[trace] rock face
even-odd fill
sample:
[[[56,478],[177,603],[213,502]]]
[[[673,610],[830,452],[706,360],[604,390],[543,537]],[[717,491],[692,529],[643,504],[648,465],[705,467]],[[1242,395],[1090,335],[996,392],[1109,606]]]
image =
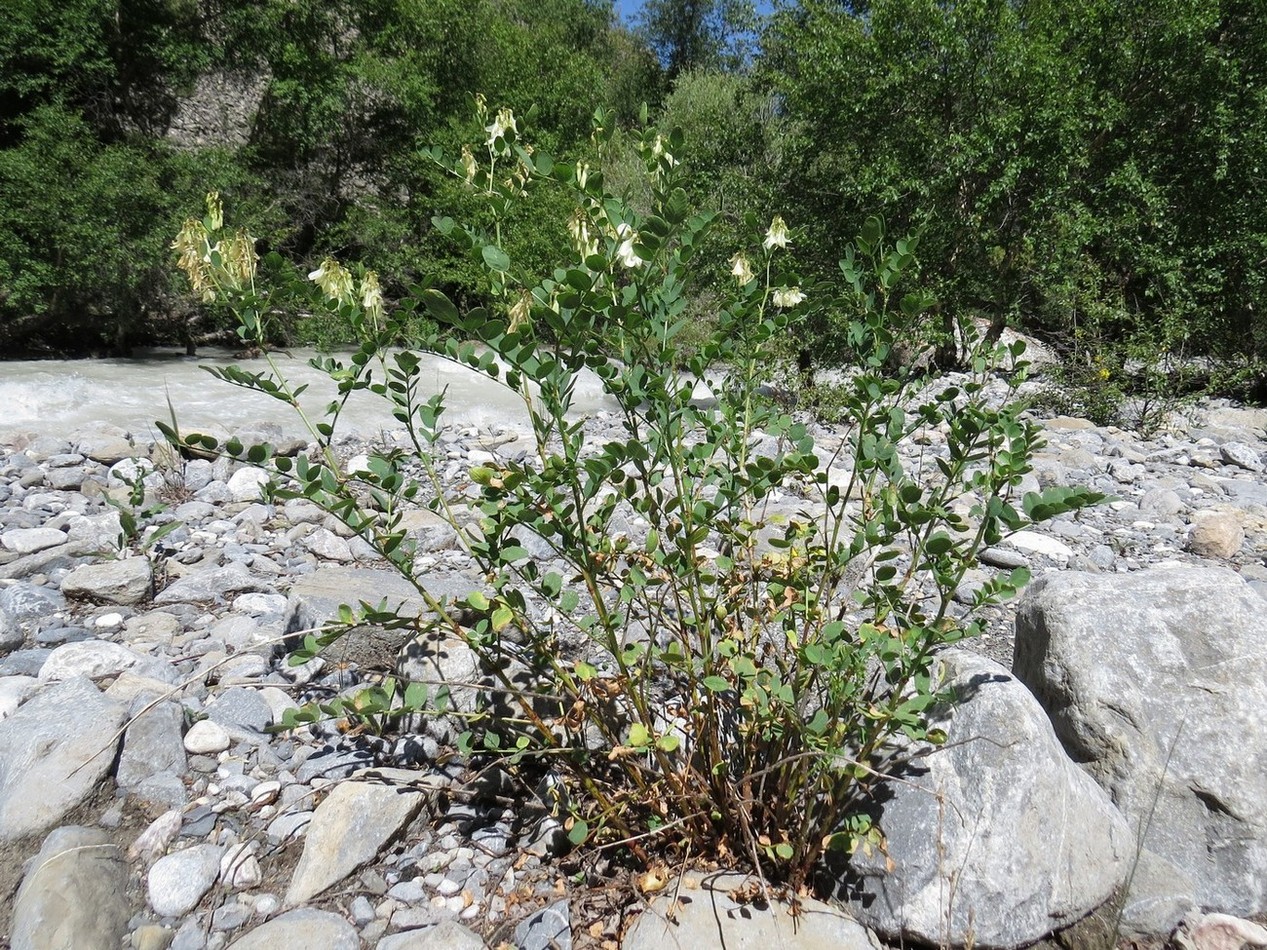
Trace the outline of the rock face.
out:
[[[1141,930],[1170,930],[1184,910],[1180,895],[1189,895],[1197,904],[1247,916],[1267,909],[1267,735],[1261,720],[1267,704],[1267,655],[1264,651],[1264,602],[1234,571],[1218,568],[1172,567],[1114,576],[1067,573],[1044,578],[1029,591],[1018,612],[1014,670],[1042,702],[1068,752],[1104,787],[1141,837],[1143,875],[1136,875],[1125,909],[1125,922]]]
[[[952,708],[937,713],[936,721],[950,736],[947,746],[915,759],[909,772],[881,788],[879,824],[887,840],[887,852],[857,853],[848,864],[841,895],[858,920],[886,937],[939,946],[1021,947],[1085,916],[1106,901],[1127,877],[1135,848],[1130,829],[1100,788],[1065,755],[1041,708],[1023,686],[996,663],[966,652],[948,651],[943,660],[947,683],[958,698]]]
[[[14,950],[117,950],[126,932],[131,911],[124,898],[128,873],[122,854],[101,830],[69,826],[52,831],[31,863],[16,896],[11,933]]]
[[[337,786],[316,810],[308,830],[304,849],[286,896],[287,905],[299,904],[320,893],[377,856],[382,847],[394,838],[425,804],[427,796],[421,792],[391,786],[356,782],[349,782]]]
[[[113,766],[117,744],[116,732],[123,721],[126,709],[104,697],[88,679],[80,677],[44,689],[0,724],[0,841],[12,840],[50,828],[72,808],[81,802]]]

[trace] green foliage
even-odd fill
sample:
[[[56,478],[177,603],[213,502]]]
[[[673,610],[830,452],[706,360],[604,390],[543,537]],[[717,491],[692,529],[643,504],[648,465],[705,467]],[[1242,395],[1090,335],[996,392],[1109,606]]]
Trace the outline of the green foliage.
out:
[[[978,344],[970,352],[971,377],[960,387],[932,386],[930,376],[889,368],[899,326],[928,304],[924,295],[898,292],[914,263],[905,241],[888,248],[878,221],[869,222],[840,269],[843,279],[802,292],[789,258],[790,236],[780,217],[746,236],[705,344],[687,355],[681,351],[698,246],[718,216],[693,210],[680,181],[682,136],[646,131],[637,138],[649,205],[640,211],[605,188],[601,173],[528,149],[509,110],[496,112],[484,143],[446,166],[489,204],[493,225],[437,220],[481,268],[491,306],[461,307],[436,288],[422,288],[401,312],[372,317],[350,275],[332,263],[316,280],[359,329],[363,343],[349,360],[317,359],[338,391],[323,419],[305,419],[318,443],[317,457],[275,458],[268,448],[167,432],[186,448],[224,451],[270,469],[283,497],[307,497],[357,532],[418,588],[432,614],[414,619],[363,604],[305,642],[300,661],[365,621],[420,630],[421,643],[451,637],[473,649],[494,684],[485,701],[456,699],[457,683],[426,692],[369,691],[352,701],[376,727],[422,708],[454,713],[467,723],[458,749],[563,770],[571,841],[623,842],[639,857],[648,837],[690,841],[694,853],[740,855],[800,887],[826,848],[849,848],[873,834],[860,805],[899,736],[939,743],[925,716],[940,691],[931,674],[934,650],[976,632],[976,623],[952,611],[952,597],[980,549],[1033,522],[1100,500],[1094,493],[1069,488],[1015,496],[1039,437],[1013,406],[991,406],[984,397],[985,379],[1001,370],[1019,382],[1021,345],[1005,351]],[[445,397],[423,395],[423,357],[389,347],[412,308],[451,330],[422,341],[422,349],[485,375],[520,395],[531,421],[533,449],[524,460],[472,467],[478,526],[458,516],[434,457]],[[822,458],[807,427],[762,397],[774,347],[818,306],[841,312],[856,364],[839,399],[843,442]],[[401,520],[405,510],[424,501],[452,525],[490,583],[450,604],[428,593]],[[571,204],[569,252],[543,274],[529,271],[508,251],[507,213],[536,190],[561,190]],[[372,451],[365,470],[345,475],[331,452],[342,405],[357,390],[386,399],[413,448]],[[574,388],[583,372],[597,376],[623,424],[623,434],[597,441],[571,411]],[[294,393],[272,365],[267,372],[219,371],[221,378],[295,404]],[[946,451],[910,463],[897,446],[925,426],[946,432]],[[977,608],[1012,595],[1026,578],[1020,571],[982,588]],[[252,291],[242,296],[243,338],[259,338]],[[294,722],[350,712],[346,703],[306,709]],[[601,149],[611,134],[600,116],[596,136]],[[703,379],[714,398],[696,398]]]
[[[839,255],[843,238],[836,223],[879,207],[896,229],[920,228],[931,287],[948,308],[1016,321],[1095,351],[1144,334],[1159,346],[1258,360],[1263,356],[1263,246],[1267,236],[1262,176],[1255,172],[1267,132],[1264,25],[1252,5],[1236,0],[1150,4],[1107,2],[880,0],[860,6],[808,0],[780,13],[768,37],[763,75],[792,122],[784,173],[791,213],[808,224],[824,270]]]
[[[184,327],[169,324],[167,245],[182,207],[188,207],[206,184],[231,178],[212,152],[196,157],[178,155],[157,144],[132,139],[102,146],[83,119],[57,105],[36,109],[21,120],[22,144],[0,152],[0,188],[6,199],[0,206],[0,345],[11,349],[41,342],[81,349],[125,347],[130,339],[167,323],[170,335],[183,337]]]
[[[664,65],[669,82],[692,70],[735,72],[746,66],[752,55],[759,18],[752,0],[646,0],[638,14],[638,30]]]

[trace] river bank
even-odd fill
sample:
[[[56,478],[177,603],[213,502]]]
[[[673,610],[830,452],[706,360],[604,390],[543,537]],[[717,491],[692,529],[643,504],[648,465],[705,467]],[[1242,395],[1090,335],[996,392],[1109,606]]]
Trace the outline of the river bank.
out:
[[[474,774],[437,731],[383,738],[333,722],[277,734],[271,728],[307,696],[339,696],[383,671],[383,647],[292,667],[284,657],[287,638],[331,615],[341,601],[411,598],[364,543],[305,500],[274,503],[262,492],[259,471],[226,460],[177,459],[145,429],[49,421],[41,427],[18,424],[0,442],[0,718],[0,893],[23,885],[1,930],[18,946],[45,946],[29,933],[53,925],[57,894],[72,889],[82,900],[81,945],[197,948],[289,946],[542,946],[566,933],[578,945],[657,946],[637,914],[654,898],[615,868],[569,863],[556,821],[532,791]],[[1048,444],[1036,455],[1028,485],[1081,484],[1112,496],[1107,504],[1068,515],[986,551],[964,586],[962,601],[999,572],[1027,565],[1038,579],[1082,575],[1106,582],[1210,568],[1251,598],[1267,595],[1266,411],[1207,402],[1150,438],[1064,416],[1043,421]],[[460,496],[473,465],[524,457],[523,431],[496,406],[467,404],[441,440],[444,483]],[[421,511],[410,525],[429,591],[465,592],[481,583],[450,527]],[[1160,871],[1168,899],[1127,894],[1126,931],[1166,930],[1195,908],[1253,913],[1249,906],[1218,906],[1202,880],[1181,885]],[[120,518],[104,498],[122,499],[139,476],[166,505],[149,526],[175,525],[149,553],[131,541],[119,552]],[[1017,925],[983,943],[987,922],[1001,915],[1022,919],[995,891],[959,891],[978,946],[1018,946],[1038,938]],[[1017,650],[1016,605],[991,609],[972,651],[998,662],[1003,677]],[[929,939],[911,923],[922,911],[913,903],[899,908],[897,924],[852,909],[873,931],[852,927],[850,941]],[[306,441],[266,419],[238,422],[222,407],[216,420],[306,450]],[[1243,659],[1234,676],[1251,699],[1267,679],[1267,664],[1258,656]],[[1229,758],[1260,748],[1259,730],[1243,722],[1229,737]],[[929,429],[899,448],[909,461],[937,451],[942,438]],[[23,861],[42,850],[44,855],[107,854],[104,863],[38,862],[23,876]],[[616,435],[619,422],[595,405],[585,424],[595,440]],[[1070,922],[1100,905],[1091,894],[1053,913],[1051,920]],[[828,425],[813,429],[824,458],[847,436]],[[1089,813],[1114,815],[1104,792],[1079,788]],[[338,446],[343,463],[354,466],[366,443],[358,436]],[[1267,835],[1246,815],[1236,831],[1267,849]],[[223,402],[223,386],[207,380],[206,411]],[[946,943],[966,942],[947,910]],[[979,825],[973,846],[984,851],[995,836]],[[1021,863],[1042,865],[1043,843]],[[1233,790],[1201,787],[1222,802]]]

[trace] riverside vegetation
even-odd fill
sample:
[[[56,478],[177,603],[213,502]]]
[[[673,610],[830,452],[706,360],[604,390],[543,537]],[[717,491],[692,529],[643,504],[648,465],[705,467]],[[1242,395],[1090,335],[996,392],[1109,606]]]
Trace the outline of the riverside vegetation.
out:
[[[451,637],[478,656],[482,683],[391,680],[353,696],[291,712],[290,726],[341,715],[386,730],[456,720],[449,736],[463,754],[501,757],[524,775],[551,776],[555,812],[571,843],[618,849],[645,868],[659,852],[741,862],[804,895],[825,852],[883,846],[862,804],[901,746],[896,740],[945,741],[926,716],[941,694],[933,653],[977,631],[973,618],[949,609],[979,553],[1010,532],[1103,499],[1084,487],[1018,492],[1040,438],[1014,400],[986,400],[985,383],[1002,377],[1011,393],[1024,378],[1023,344],[988,343],[967,320],[955,327],[970,373],[953,387],[894,353],[946,345],[931,297],[902,288],[914,272],[915,239],[889,241],[878,218],[868,220],[831,281],[802,282],[792,263],[793,230],[777,215],[730,258],[730,275],[702,344],[687,308],[713,213],[693,211],[683,186],[682,138],[648,129],[636,137],[646,204],[638,207],[611,192],[598,168],[557,162],[526,142],[510,109],[485,110],[486,139],[457,157],[430,156],[486,205],[485,227],[439,219],[435,227],[465,242],[484,271],[490,305],[461,308],[436,287],[420,286],[397,308],[384,305],[376,274],[327,260],[309,278],[362,340],[350,359],[318,358],[338,393],[322,417],[303,417],[317,450],[300,456],[162,427],[180,450],[244,458],[268,471],[271,497],[314,502],[366,541],[414,587],[429,609],[425,616],[398,615],[373,602],[350,605],[293,656],[299,664],[370,625],[399,629],[435,652]],[[464,364],[520,394],[532,422],[533,450],[520,461],[491,461],[471,468],[465,494],[446,489],[434,454],[445,408],[443,395],[419,398],[419,350]],[[175,245],[194,291],[233,308],[242,341],[266,349],[277,288],[259,286],[250,236],[226,230],[216,195],[205,219],[188,221]],[[772,398],[767,382],[808,319],[818,313],[842,328],[852,364],[830,403],[846,436],[831,460],[819,459],[809,429]],[[423,504],[450,524],[484,576],[485,587],[446,599],[428,592],[402,519]],[[519,203],[543,188],[566,198],[570,254],[541,276],[510,257],[505,229]],[[359,390],[385,399],[408,436],[407,448],[374,449],[353,472],[342,470],[334,453],[340,409]],[[593,373],[617,405],[623,435],[596,441],[568,411],[581,373]],[[297,395],[271,361],[266,371],[217,370],[223,380],[298,406]],[[909,465],[895,447],[919,427],[941,427],[949,451]],[[1011,597],[1028,577],[1021,567],[976,589],[973,611]],[[598,155],[612,143],[612,126],[600,111],[592,131]],[[440,329],[399,346],[421,313]]]

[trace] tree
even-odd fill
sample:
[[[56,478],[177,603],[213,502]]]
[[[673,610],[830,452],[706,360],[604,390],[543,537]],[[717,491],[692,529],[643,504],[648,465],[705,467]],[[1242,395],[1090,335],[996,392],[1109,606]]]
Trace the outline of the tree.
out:
[[[857,220],[881,211],[895,231],[922,230],[921,254],[945,307],[1023,321],[1057,339],[1099,346],[1146,335],[1155,352],[1172,346],[1262,354],[1263,275],[1267,179],[1255,171],[1267,129],[1264,93],[1265,29],[1243,0],[1118,3],[1111,0],[873,0],[862,9],[823,0],[807,0],[775,17],[761,75],[781,103],[791,131],[778,187],[799,208],[828,264]]]
[[[735,71],[745,66],[751,57],[758,20],[754,4],[749,0],[647,0],[638,17],[638,29],[663,64],[670,84],[684,72],[695,70]]]

